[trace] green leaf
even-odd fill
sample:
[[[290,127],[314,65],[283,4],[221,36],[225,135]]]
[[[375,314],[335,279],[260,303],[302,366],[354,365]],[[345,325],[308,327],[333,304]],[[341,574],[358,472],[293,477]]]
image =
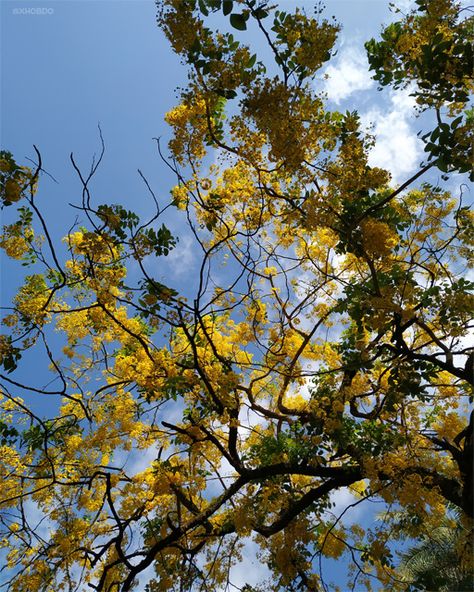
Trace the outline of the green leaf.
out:
[[[251,56],[251,57],[247,63],[247,68],[251,68],[255,65],[257,57],[257,55],[255,54]]]
[[[13,427],[9,425],[2,421],[0,421],[0,445],[5,446],[5,445],[9,446],[14,445],[19,434],[17,430]]]
[[[208,16],[209,14],[209,13],[206,6],[204,1],[203,0],[199,0],[199,8],[201,12],[204,16]]]
[[[243,31],[247,29],[246,21],[245,17],[241,14],[234,13],[230,15],[230,23],[235,29]]]
[[[11,336],[0,336],[0,345],[2,349],[0,360],[0,367],[2,364],[6,372],[10,373],[17,368],[17,363],[21,358],[21,352],[19,348],[13,346]]]
[[[255,10],[254,15],[257,19],[263,19],[267,17],[268,17],[269,14],[267,10],[266,10],[262,7],[260,7]]]
[[[232,12],[233,4],[233,0],[224,0],[222,5],[223,13],[226,16]]]

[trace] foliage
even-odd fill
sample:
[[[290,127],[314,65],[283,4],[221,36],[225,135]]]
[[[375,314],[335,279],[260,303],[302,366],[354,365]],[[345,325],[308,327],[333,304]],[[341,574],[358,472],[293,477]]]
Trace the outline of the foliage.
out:
[[[156,213],[147,221],[118,204],[93,205],[89,184],[104,153],[85,175],[71,159],[83,185],[83,227],[74,226],[57,246],[37,205],[36,184],[43,171],[40,153],[35,171],[17,165],[9,153],[1,153],[2,204],[9,207],[21,200],[17,222],[4,228],[0,243],[7,255],[32,268],[3,319],[7,334],[1,338],[0,501],[1,545],[6,558],[2,576],[12,592],[90,589],[101,591],[129,591],[151,566],[147,590],[224,590],[247,537],[251,537],[272,574],[268,582],[244,590],[317,590],[328,585],[323,559],[347,556],[349,588],[408,590],[410,585],[397,573],[392,544],[406,537],[422,543],[426,533],[443,527],[449,503],[458,507],[466,532],[472,532],[472,422],[467,421],[472,382],[472,282],[465,277],[472,264],[473,215],[460,196],[421,175],[467,171],[471,155],[464,140],[468,71],[468,23],[452,0],[427,0],[368,44],[370,63],[380,84],[412,84],[420,108],[434,111],[436,126],[427,144],[429,161],[397,188],[388,171],[368,165],[368,153],[376,140],[362,129],[357,112],[330,111],[317,87],[322,66],[332,57],[339,25],[296,9],[292,14],[255,0],[164,0],[159,3],[158,23],[189,70],[189,84],[165,119],[174,131],[168,147],[177,182],[165,207],[153,196]],[[155,273],[161,259],[181,247],[162,220],[171,207],[186,223],[202,259],[182,290]],[[375,525],[349,524],[335,511],[333,494],[340,491],[386,504],[385,519]],[[22,381],[21,359],[31,347],[38,360],[46,360],[55,379],[47,388]],[[210,28],[219,12],[232,29],[260,34],[268,47],[258,55],[223,27]],[[20,395],[59,400],[57,414],[44,419]],[[465,566],[473,557],[465,545],[455,551]],[[216,159],[211,166],[205,158],[211,149]],[[393,523],[400,507],[406,518]]]
[[[474,573],[471,565],[465,563],[460,559],[467,553],[463,552],[463,546],[468,546],[469,553],[471,549],[471,533],[462,524],[462,516],[457,516],[453,519],[447,518],[437,527],[432,531],[424,534],[419,544],[412,547],[402,555],[402,560],[398,571],[404,580],[410,583],[411,590],[437,590],[441,592],[449,592],[453,590],[471,590],[474,583]]]
[[[454,170],[461,172],[472,172],[471,155],[473,136],[473,119],[472,109],[468,109],[470,95],[472,91],[472,73],[474,68],[472,38],[473,20],[459,18],[460,7],[455,3],[432,0],[416,0],[418,12],[408,14],[403,20],[389,25],[382,33],[380,41],[371,40],[366,44],[370,65],[375,72],[375,78],[383,85],[392,85],[396,88],[405,87],[410,84],[415,84],[414,94],[420,109],[435,108],[437,117],[436,127],[422,137],[426,142],[425,151],[436,160],[438,168],[443,171]],[[452,120],[447,121],[446,116]]]

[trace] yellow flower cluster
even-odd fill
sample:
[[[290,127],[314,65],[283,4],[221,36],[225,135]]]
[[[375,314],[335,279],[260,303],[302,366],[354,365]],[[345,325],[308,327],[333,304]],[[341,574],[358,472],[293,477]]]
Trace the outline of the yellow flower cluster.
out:
[[[160,25],[166,32],[168,38],[172,45],[175,52],[179,54],[190,49],[195,41],[198,31],[202,31],[202,22],[198,20],[183,0],[166,0],[167,10],[163,10],[159,16]]]
[[[51,317],[50,313],[46,310],[46,306],[50,299],[51,290],[47,286],[44,276],[38,274],[26,276],[25,282],[18,292],[14,300],[18,311],[30,321],[38,325],[41,325],[48,321]]]
[[[180,104],[169,111],[165,116],[165,121],[174,128],[174,137],[169,143],[170,149],[178,162],[183,163],[184,155],[192,155],[197,161],[203,158],[205,154],[204,139],[208,131],[207,108],[206,101],[202,98],[196,98],[192,101],[187,101]]]
[[[172,189],[171,193],[173,200],[173,204],[180,209],[185,209],[188,202],[189,197],[189,193],[188,188],[184,185],[177,185]]]
[[[86,255],[98,263],[110,263],[118,258],[119,253],[112,241],[108,240],[106,235],[101,235],[94,232],[81,231],[77,231],[70,234],[65,238],[72,252],[72,253]]]
[[[309,76],[315,73],[327,59],[330,52],[335,42],[339,27],[325,20],[320,23],[317,20],[309,18],[297,9],[294,14],[287,14],[285,22],[285,32],[288,31],[284,38],[288,49],[294,53],[295,61],[301,66],[305,67]]]
[[[34,232],[32,228],[24,228],[18,224],[11,224],[13,225],[4,226],[2,235],[0,235],[0,247],[3,248],[8,256],[14,259],[21,260],[24,256],[31,248],[31,243],[34,237]]]
[[[451,441],[465,428],[466,422],[457,412],[443,412],[433,427],[437,432],[439,438],[443,439],[445,438],[449,441]]]
[[[397,234],[384,222],[371,218],[367,218],[362,221],[360,225],[362,232],[362,239],[364,250],[370,255],[377,257],[385,257],[390,254],[399,241]]]
[[[335,559],[339,558],[343,553],[345,549],[344,534],[341,530],[333,528],[332,530],[323,531],[319,536],[318,542],[321,548],[322,553],[327,557]]]
[[[321,109],[321,104],[319,100],[312,97],[301,89],[297,90],[288,88],[282,81],[266,79],[263,83],[254,85],[245,104],[245,114],[254,120],[258,130],[266,136],[270,145],[270,157],[275,162],[284,162],[286,168],[291,171],[297,169],[305,159],[312,160],[320,151],[320,141],[325,132],[320,125],[305,125],[305,122],[317,120],[317,116]],[[299,97],[295,101],[295,92]]]

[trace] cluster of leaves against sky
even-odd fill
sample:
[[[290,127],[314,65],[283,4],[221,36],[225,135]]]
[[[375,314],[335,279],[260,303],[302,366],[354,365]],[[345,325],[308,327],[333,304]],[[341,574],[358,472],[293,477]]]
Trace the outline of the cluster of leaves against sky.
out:
[[[245,590],[334,590],[322,559],[347,556],[347,589],[413,590],[417,585],[399,573],[392,543],[408,538],[416,542],[435,529],[457,526],[455,554],[461,576],[472,573],[472,428],[468,408],[473,380],[472,283],[465,277],[472,264],[473,218],[460,190],[445,189],[450,175],[469,172],[473,120],[466,103],[471,89],[472,56],[467,15],[453,0],[417,0],[415,8],[366,44],[373,73],[382,86],[411,87],[419,109],[433,111],[433,127],[423,131],[427,160],[398,188],[391,183],[390,171],[368,166],[368,153],[375,140],[361,129],[357,113],[331,111],[312,80],[332,56],[339,26],[319,13],[285,12],[257,0],[164,0],[158,3],[158,23],[190,72],[180,103],[165,116],[174,133],[163,161],[177,176],[169,204],[154,198],[155,215],[144,221],[118,204],[94,205],[89,186],[102,157],[85,174],[71,159],[81,181],[83,223],[55,245],[34,195],[43,170],[39,150],[35,169],[20,166],[4,151],[0,163],[3,206],[19,205],[17,222],[4,227],[0,243],[6,254],[31,269],[3,319],[0,442],[0,544],[5,561],[1,584],[13,592],[64,590],[129,591],[151,565],[146,591],[227,590],[229,571],[247,537],[252,537],[272,574],[266,584]],[[151,275],[152,264],[178,245],[161,217],[170,206],[180,210],[200,254],[195,293],[184,295]],[[368,526],[350,524],[334,513],[330,495],[345,489],[359,499],[383,501],[383,517]],[[30,347],[49,365],[57,386],[47,389],[19,380],[22,358]],[[57,414],[40,418],[21,397],[58,398]],[[238,31],[248,28],[266,42],[265,60],[240,41]],[[140,472],[128,470],[124,458],[138,454],[153,459]],[[213,13],[222,13],[234,34],[212,29]],[[138,283],[126,271],[132,264],[141,273]],[[212,150],[216,158],[210,167],[206,155]],[[427,184],[428,170],[438,182]]]

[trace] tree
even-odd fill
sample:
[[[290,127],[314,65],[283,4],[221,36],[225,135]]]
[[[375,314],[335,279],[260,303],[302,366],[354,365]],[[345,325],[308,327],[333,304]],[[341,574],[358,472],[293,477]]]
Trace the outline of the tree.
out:
[[[465,531],[459,523],[453,525],[452,521],[447,520],[430,533],[425,534],[420,544],[411,548],[403,554],[399,572],[407,582],[409,582],[414,590],[438,590],[442,592],[448,592],[452,590],[468,590],[473,588],[473,577],[472,566],[466,567],[459,559],[463,554],[462,547],[466,544],[469,533]]]
[[[177,174],[171,204],[161,205],[150,188],[157,212],[145,222],[118,204],[94,205],[89,185],[105,151],[86,174],[70,159],[82,183],[84,226],[71,229],[60,246],[49,233],[34,193],[43,170],[40,152],[33,170],[18,165],[11,154],[3,151],[0,164],[3,205],[20,204],[18,221],[4,228],[0,244],[8,256],[32,267],[3,321],[11,332],[1,338],[2,396],[0,483],[2,546],[7,557],[2,575],[9,590],[131,590],[146,569],[155,568],[146,590],[224,590],[245,537],[253,537],[273,574],[264,590],[327,590],[321,559],[348,555],[350,586],[405,590],[408,584],[397,576],[393,543],[403,537],[422,542],[425,531],[443,526],[448,504],[458,507],[466,531],[472,532],[472,423],[467,420],[472,381],[472,282],[465,277],[472,260],[473,218],[461,192],[451,193],[442,183],[469,170],[471,121],[467,107],[473,51],[468,41],[469,20],[453,0],[417,0],[415,9],[367,44],[371,66],[380,84],[412,85],[420,109],[434,110],[433,126],[425,135],[427,160],[411,178],[394,187],[389,171],[368,165],[368,153],[375,140],[361,126],[357,113],[330,111],[312,81],[332,54],[339,26],[316,13],[312,18],[299,9],[290,14],[257,0],[162,0],[157,22],[189,69],[189,84],[165,119],[174,131],[165,163]],[[180,246],[162,220],[171,205],[181,211],[202,255],[193,293],[183,294],[153,277],[152,262]],[[332,493],[343,490],[386,504],[386,518],[374,526],[350,525],[332,511]],[[14,373],[29,348],[48,363],[58,386],[46,389],[24,382]],[[270,50],[256,55],[230,32],[211,30],[212,14],[222,12],[236,31],[248,29],[261,34]],[[59,400],[56,415],[40,418],[20,396],[25,392]],[[131,472],[123,459],[136,452],[155,455],[145,470]],[[468,543],[459,550],[464,565],[471,559]],[[211,148],[218,160],[209,167],[205,158]],[[405,519],[393,523],[400,507]]]

